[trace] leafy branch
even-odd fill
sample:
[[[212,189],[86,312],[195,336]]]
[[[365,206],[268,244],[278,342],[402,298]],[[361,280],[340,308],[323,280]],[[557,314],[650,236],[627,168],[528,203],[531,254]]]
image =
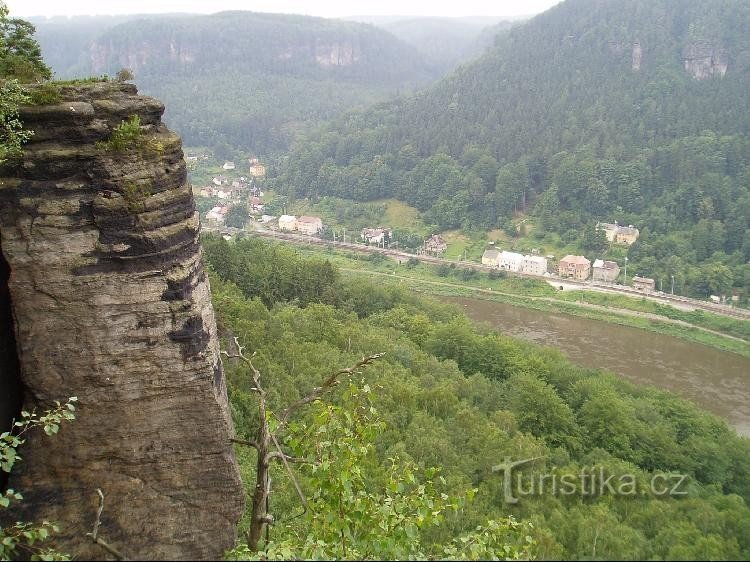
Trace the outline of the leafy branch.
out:
[[[270,465],[273,460],[281,460],[294,486],[303,507],[302,515],[307,509],[307,500],[291,468],[290,463],[306,463],[311,461],[284,453],[279,440],[288,426],[291,417],[306,405],[315,402],[338,385],[340,376],[356,374],[384,355],[380,353],[364,357],[350,367],[337,370],[324,379],[321,385],[314,388],[306,395],[283,410],[278,419],[278,423],[272,429],[272,416],[267,408],[265,391],[261,384],[261,375],[252,362],[253,354],[249,357],[244,354],[244,349],[235,336],[234,341],[237,351],[231,354],[226,351],[221,352],[229,358],[239,359],[249,368],[253,384],[251,390],[259,396],[258,411],[260,423],[255,440],[231,439],[234,443],[251,447],[257,450],[256,483],[253,495],[250,526],[247,533],[247,544],[250,551],[256,552],[264,530],[275,520],[268,510],[268,501],[271,490]]]

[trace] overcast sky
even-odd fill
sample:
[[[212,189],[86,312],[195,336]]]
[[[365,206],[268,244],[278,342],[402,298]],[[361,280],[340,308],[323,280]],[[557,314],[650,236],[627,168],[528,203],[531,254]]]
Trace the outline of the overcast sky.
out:
[[[33,16],[80,15],[187,12],[192,13],[212,13],[225,10],[245,10],[263,12],[291,13],[329,17],[340,17],[356,15],[424,15],[453,17],[460,16],[512,16],[537,14],[558,3],[560,0],[457,0],[449,1],[400,0],[107,0],[5,0],[13,16]]]

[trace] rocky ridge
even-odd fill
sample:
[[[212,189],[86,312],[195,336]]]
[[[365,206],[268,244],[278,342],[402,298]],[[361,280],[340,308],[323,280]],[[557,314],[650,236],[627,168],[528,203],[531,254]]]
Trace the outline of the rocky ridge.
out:
[[[19,369],[16,384],[22,390],[24,408],[46,409],[53,401],[78,396],[77,419],[51,438],[35,433],[20,452],[23,458],[9,484],[26,496],[12,516],[19,520],[54,520],[62,528],[57,547],[82,559],[99,559],[107,554],[84,536],[93,526],[99,487],[106,499],[100,535],[132,559],[207,559],[219,557],[234,544],[235,526],[243,510],[243,491],[229,439],[233,435],[208,280],[201,264],[198,223],[179,138],[160,122],[164,106],[153,98],[138,96],[134,85],[104,82],[60,87],[60,104],[22,107],[21,119],[35,134],[16,170],[0,172],[0,239],[10,298]],[[136,145],[118,152],[104,145],[116,126],[132,116],[139,116],[142,132]]]

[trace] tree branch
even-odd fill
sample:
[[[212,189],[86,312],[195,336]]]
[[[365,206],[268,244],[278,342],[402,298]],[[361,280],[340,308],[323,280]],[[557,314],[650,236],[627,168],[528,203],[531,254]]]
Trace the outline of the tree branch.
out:
[[[385,353],[377,353],[361,359],[351,367],[340,369],[330,374],[323,382],[321,386],[313,388],[307,395],[292,404],[282,411],[276,431],[277,433],[287,426],[290,417],[295,411],[304,406],[315,401],[338,384],[338,380],[341,375],[347,374],[351,375],[357,373],[361,369],[370,365],[375,361],[385,355]]]
[[[126,557],[104,540],[97,535],[101,524],[101,517],[104,507],[104,496],[101,489],[97,488],[97,493],[99,497],[99,504],[92,532],[85,535],[90,537],[93,543],[97,544],[103,548],[118,560],[126,560]]]
[[[281,460],[284,460],[290,463],[314,464],[315,461],[301,457],[293,457],[282,453],[278,451],[270,451],[266,456],[267,461],[277,458]]]
[[[230,438],[230,442],[255,448],[257,450],[259,450],[259,446],[257,442],[253,440],[247,440],[234,438]]]

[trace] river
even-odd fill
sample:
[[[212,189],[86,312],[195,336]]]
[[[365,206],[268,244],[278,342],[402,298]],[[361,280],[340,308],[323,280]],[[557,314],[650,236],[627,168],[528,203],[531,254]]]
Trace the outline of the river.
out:
[[[523,308],[493,301],[456,297],[447,298],[462,307],[469,317],[476,321],[488,323],[501,332],[559,349],[575,363],[588,367],[605,369],[619,375],[632,382],[671,391],[724,418],[741,434],[750,436],[750,359],[731,353],[661,334],[584,318]]]

